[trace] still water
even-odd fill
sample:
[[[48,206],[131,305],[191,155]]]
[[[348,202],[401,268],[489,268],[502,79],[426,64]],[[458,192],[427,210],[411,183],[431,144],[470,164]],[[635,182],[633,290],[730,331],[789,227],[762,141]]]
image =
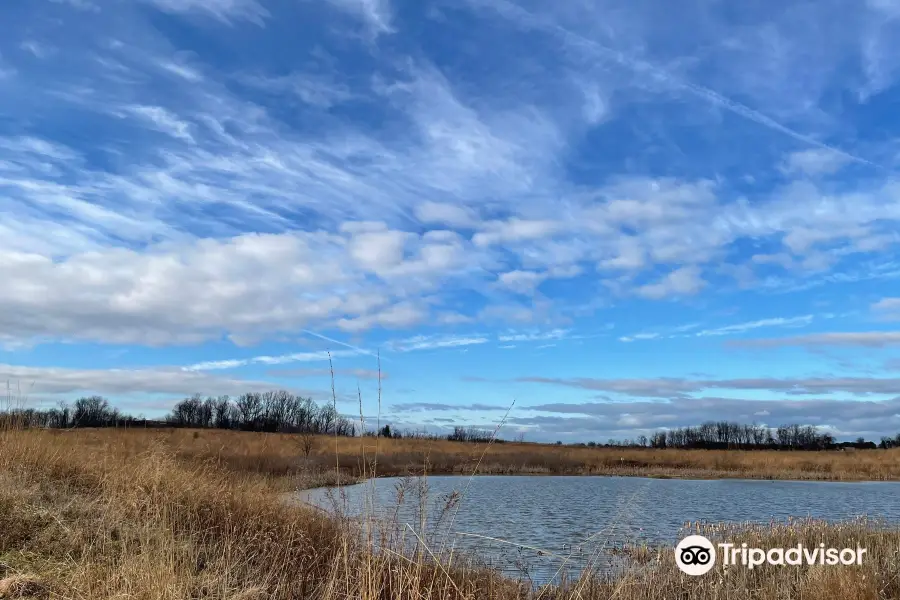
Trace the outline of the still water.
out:
[[[810,517],[835,521],[864,516],[900,523],[900,483],[771,481],[767,480],[693,480],[574,476],[433,476],[423,479],[383,478],[337,490],[325,488],[301,492],[300,500],[327,510],[355,516],[370,515],[399,525],[413,538],[412,529],[427,541],[429,548],[454,547],[512,576],[543,583],[553,579],[563,564],[570,575],[577,573],[600,547],[601,560],[591,563],[593,569],[614,568],[617,563],[615,549],[638,543],[674,545],[684,524],[689,521],[742,522],[784,521],[789,517]],[[459,500],[449,511],[446,507],[455,496]]]

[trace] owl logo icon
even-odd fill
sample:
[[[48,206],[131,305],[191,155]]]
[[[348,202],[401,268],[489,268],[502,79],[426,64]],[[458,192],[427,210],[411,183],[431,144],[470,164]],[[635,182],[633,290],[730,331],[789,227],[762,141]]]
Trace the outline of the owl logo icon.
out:
[[[715,547],[706,537],[698,535],[690,535],[681,540],[675,548],[675,557],[678,568],[688,575],[697,576],[705,574],[714,567],[716,559]]]

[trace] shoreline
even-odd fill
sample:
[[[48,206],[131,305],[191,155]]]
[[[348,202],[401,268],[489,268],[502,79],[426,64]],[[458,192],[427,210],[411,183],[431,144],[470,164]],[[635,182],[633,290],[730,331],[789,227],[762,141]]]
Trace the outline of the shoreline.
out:
[[[383,474],[311,487],[300,487],[289,493],[307,492],[322,489],[333,489],[359,485],[377,479],[400,479],[406,477],[460,477],[464,478],[477,477],[585,477],[611,478],[616,477],[639,479],[675,480],[688,481],[760,481],[806,483],[859,484],[881,484],[900,483],[900,478],[883,479],[799,477],[764,475],[755,476],[751,473],[731,471],[704,472],[699,470],[695,472],[681,474],[663,473],[618,472],[588,473],[516,472],[493,473],[489,472],[481,473],[435,472],[421,474],[413,473],[401,474],[391,473]],[[327,471],[322,471],[320,476],[327,477]]]

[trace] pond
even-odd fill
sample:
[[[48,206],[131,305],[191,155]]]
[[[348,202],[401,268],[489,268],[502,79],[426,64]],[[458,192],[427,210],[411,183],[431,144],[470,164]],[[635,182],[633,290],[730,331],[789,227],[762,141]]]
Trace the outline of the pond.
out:
[[[401,526],[413,540],[412,529],[422,535],[422,515],[425,519],[424,537],[430,549],[453,546],[509,575],[541,583],[553,580],[564,563],[569,575],[577,574],[598,547],[605,548],[601,561],[591,567],[613,569],[618,561],[615,549],[638,543],[675,545],[682,527],[690,521],[737,522],[767,522],[795,517],[841,520],[862,516],[900,522],[900,482],[820,482],[753,480],[696,480],[576,476],[431,476],[427,478],[382,478],[337,490],[325,488],[300,492],[300,501],[351,516],[369,515]]]

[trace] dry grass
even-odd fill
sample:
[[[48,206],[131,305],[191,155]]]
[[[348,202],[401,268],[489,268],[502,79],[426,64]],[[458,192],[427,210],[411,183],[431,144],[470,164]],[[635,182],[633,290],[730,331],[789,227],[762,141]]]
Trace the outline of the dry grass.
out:
[[[377,443],[377,473],[386,477],[427,472],[433,474],[472,474],[477,464],[479,474],[531,474],[612,475],[695,478],[740,478],[850,481],[859,480],[900,480],[900,449],[845,452],[674,450],[575,447],[521,443],[493,444],[485,455],[486,444],[477,444],[430,440],[378,438]],[[209,459],[232,471],[278,476],[325,472],[323,483],[332,482],[336,456],[344,478],[351,480],[375,471],[376,439],[316,437],[308,459],[304,457],[300,436],[213,430],[170,429],[121,431],[85,430],[75,433],[86,444],[101,448],[112,443],[125,452],[139,453],[150,444],[159,444],[185,460]],[[70,433],[53,432],[49,435],[74,435]]]
[[[639,568],[614,579],[584,577],[563,586],[534,591],[488,570],[471,567],[453,556],[436,563],[426,551],[410,558],[373,550],[346,522],[323,517],[321,513],[287,505],[281,500],[282,480],[272,477],[310,471],[317,462],[296,468],[305,459],[288,438],[277,436],[211,432],[76,431],[72,432],[0,431],[0,586],[0,597],[35,597],[83,599],[350,599],[419,599],[452,600],[471,598],[576,600],[660,600],[672,598],[858,600],[900,597],[899,530],[878,528],[862,521],[834,527],[809,521],[769,527],[741,527],[727,533],[733,541],[752,540],[771,546],[826,542],[841,547],[867,546],[869,560],[860,567],[795,567],[717,570],[696,579],[677,571],[671,551],[643,551]],[[446,464],[452,473],[476,460],[483,450],[467,446],[383,440],[379,471],[422,469],[421,457],[428,452],[432,466]],[[602,461],[587,463],[590,450],[521,448],[525,456],[513,463],[513,445],[492,448],[485,465],[513,464],[553,468],[602,469]],[[360,440],[338,440],[339,460],[362,472]],[[309,461],[333,461],[334,439],[317,445]],[[600,450],[598,456],[612,459],[611,450]]]

